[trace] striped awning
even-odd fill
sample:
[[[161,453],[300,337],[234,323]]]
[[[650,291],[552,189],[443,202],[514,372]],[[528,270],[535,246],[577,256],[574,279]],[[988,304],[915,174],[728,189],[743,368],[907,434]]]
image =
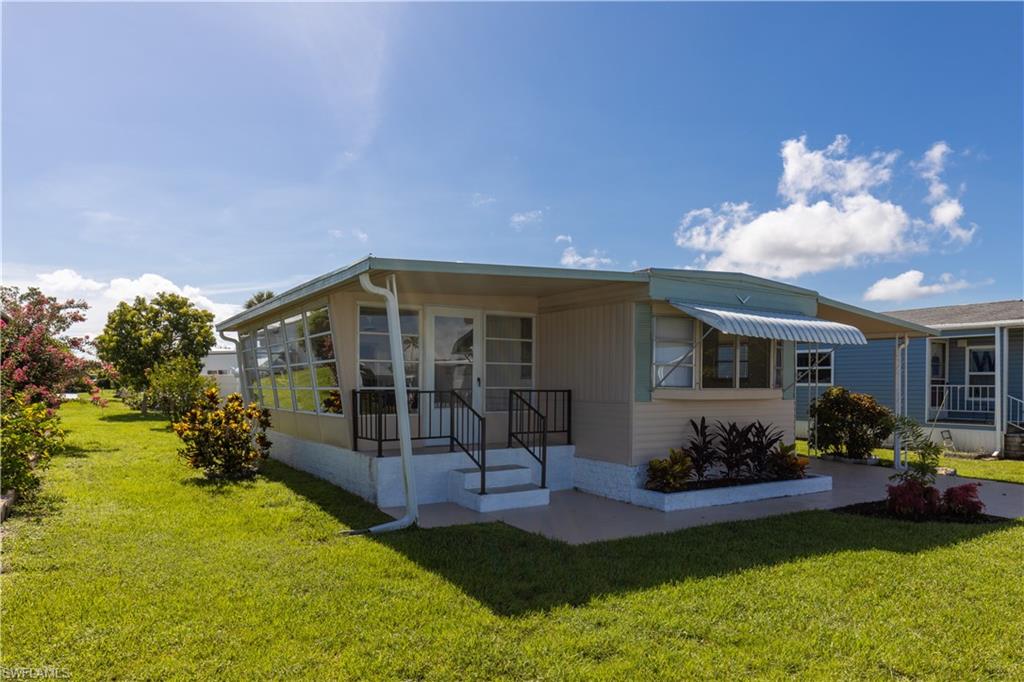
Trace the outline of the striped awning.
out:
[[[742,308],[721,308],[687,303],[670,299],[669,303],[676,308],[725,333],[743,336],[811,343],[863,345],[868,342],[862,332],[853,326],[797,314]]]

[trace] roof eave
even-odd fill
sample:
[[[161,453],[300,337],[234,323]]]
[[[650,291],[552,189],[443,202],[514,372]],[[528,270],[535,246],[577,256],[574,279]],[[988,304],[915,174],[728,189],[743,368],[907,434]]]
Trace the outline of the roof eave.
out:
[[[840,301],[819,295],[818,300],[820,303],[843,310],[850,313],[866,317],[895,326],[902,327],[918,336],[938,336],[938,332],[933,328],[904,320],[856,306],[851,305]]]

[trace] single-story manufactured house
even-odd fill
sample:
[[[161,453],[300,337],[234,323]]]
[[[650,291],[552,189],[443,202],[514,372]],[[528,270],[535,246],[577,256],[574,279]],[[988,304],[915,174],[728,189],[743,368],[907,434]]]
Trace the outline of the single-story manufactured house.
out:
[[[795,435],[796,343],[863,344],[872,339],[921,338],[933,333],[928,327],[825,298],[815,291],[744,274],[660,269],[622,272],[408,260],[369,257],[294,288],[218,324],[219,333],[235,332],[244,396],[265,406],[272,414],[272,457],[328,480],[385,508],[406,502],[404,472],[410,471],[419,502],[455,502],[480,511],[547,503],[548,490],[575,489],[629,502],[642,485],[648,460],[663,457],[689,437],[689,418],[774,424],[791,442]],[[412,442],[416,456],[398,456],[405,438]],[[407,377],[403,389],[395,374]]]
[[[998,452],[1010,456],[1023,456],[1021,437],[1024,432],[1024,300],[1012,300],[890,311],[885,315],[937,330],[938,336],[913,338],[905,350],[907,382],[903,397],[904,413],[928,427],[933,439],[962,452]],[[895,408],[897,387],[894,381],[895,339],[879,339],[860,347],[800,346],[797,351],[797,388],[798,434],[805,433],[809,399],[834,384],[856,392],[872,394],[881,404]]]
[[[240,391],[239,367],[237,354],[234,350],[216,349],[211,349],[207,355],[203,358],[200,373],[216,382],[222,396]]]

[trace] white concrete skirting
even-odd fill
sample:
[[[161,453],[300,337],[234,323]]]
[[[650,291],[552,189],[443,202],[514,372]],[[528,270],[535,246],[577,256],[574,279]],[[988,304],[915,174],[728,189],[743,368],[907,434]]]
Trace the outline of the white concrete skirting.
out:
[[[271,430],[267,434],[272,442],[271,457],[293,467],[328,481],[381,507],[404,506],[405,499],[400,456],[382,457],[294,437]],[[465,453],[458,451],[453,453],[416,454],[413,459],[419,502],[423,504],[449,501],[449,472],[475,466]],[[573,483],[573,463],[575,448],[569,445],[548,447],[547,487],[552,490],[571,490]],[[540,464],[524,450],[502,448],[487,451],[487,466],[519,465],[530,469],[533,484],[540,485]]]
[[[670,493],[664,493],[638,488],[634,489],[630,501],[634,504],[666,512],[738,503],[766,499],[830,491],[832,487],[832,477],[824,475],[809,474],[806,478],[717,488]]]
[[[630,502],[633,490],[642,486],[646,476],[646,465],[632,466],[578,457],[573,460],[573,486],[581,491],[624,502]]]

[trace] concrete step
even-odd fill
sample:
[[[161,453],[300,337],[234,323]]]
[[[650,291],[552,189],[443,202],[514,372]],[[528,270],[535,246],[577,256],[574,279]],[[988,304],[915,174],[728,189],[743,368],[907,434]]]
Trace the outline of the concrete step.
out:
[[[496,486],[508,486],[532,483],[532,474],[530,468],[518,465],[511,464],[507,465],[490,466],[486,468],[486,483],[488,488]],[[476,467],[453,470],[449,475],[450,487],[478,490],[480,486],[480,470]]]
[[[548,505],[550,500],[550,491],[546,488],[541,488],[531,483],[492,487],[488,485],[486,494],[482,495],[475,489],[455,489],[451,501],[455,503],[478,512],[488,512]]]

